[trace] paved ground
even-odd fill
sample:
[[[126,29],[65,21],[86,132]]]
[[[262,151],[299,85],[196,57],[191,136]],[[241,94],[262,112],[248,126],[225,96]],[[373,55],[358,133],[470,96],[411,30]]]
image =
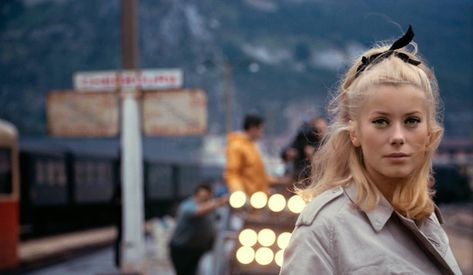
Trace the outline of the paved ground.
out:
[[[449,237],[452,249],[462,270],[465,275],[473,275],[473,263],[472,259],[473,253],[473,204],[468,205],[450,205],[441,207],[445,221],[444,227]],[[105,275],[120,274],[113,264],[114,256],[112,246],[90,252],[87,256],[79,257],[32,272],[27,272],[23,274],[38,275],[61,275],[65,274],[76,275],[88,274]],[[147,274],[174,275],[173,268],[168,260],[157,252],[156,245],[152,238],[148,237],[146,243],[146,253],[148,261]],[[211,268],[212,262],[212,258],[205,258],[203,271]],[[96,232],[96,236],[98,233],[103,234],[103,232]],[[69,239],[71,244],[73,239]]]
[[[24,273],[31,275],[90,275],[94,274],[99,275],[109,275],[120,274],[115,266],[113,262],[114,256],[113,247],[107,247],[81,257],[77,258],[32,272]],[[149,239],[147,241],[147,259],[149,259],[148,268],[148,274],[170,275],[174,275],[173,269],[168,260],[156,260],[154,254],[153,241]]]

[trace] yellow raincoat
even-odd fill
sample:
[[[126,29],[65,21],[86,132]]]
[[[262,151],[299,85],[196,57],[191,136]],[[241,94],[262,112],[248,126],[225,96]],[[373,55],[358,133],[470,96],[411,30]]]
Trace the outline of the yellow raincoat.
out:
[[[261,156],[255,143],[248,138],[244,133],[239,132],[229,133],[227,138],[226,161],[225,175],[224,176],[231,193],[238,190],[244,191],[248,196],[258,191],[262,191],[267,193],[269,184],[268,176],[267,176]]]

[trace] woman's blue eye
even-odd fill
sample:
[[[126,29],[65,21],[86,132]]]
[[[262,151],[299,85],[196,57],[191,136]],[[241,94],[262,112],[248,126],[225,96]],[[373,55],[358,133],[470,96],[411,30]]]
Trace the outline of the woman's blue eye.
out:
[[[408,118],[405,120],[405,124],[410,125],[415,125],[421,122],[421,120],[420,119],[415,117],[410,117],[412,118]]]
[[[386,119],[380,118],[381,119],[376,119],[372,121],[372,123],[378,126],[384,126],[388,125],[388,121]]]

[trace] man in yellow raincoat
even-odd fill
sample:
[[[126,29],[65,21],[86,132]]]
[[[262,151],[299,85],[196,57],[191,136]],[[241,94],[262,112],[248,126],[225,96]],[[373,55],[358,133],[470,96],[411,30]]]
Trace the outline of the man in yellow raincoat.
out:
[[[258,191],[262,191],[267,193],[270,182],[275,181],[266,174],[265,168],[259,151],[255,142],[262,137],[264,125],[264,120],[260,117],[256,115],[247,115],[244,120],[243,125],[243,131],[230,133],[227,138],[226,159],[225,175],[224,176],[230,192],[234,192],[239,190],[244,191],[248,196]]]

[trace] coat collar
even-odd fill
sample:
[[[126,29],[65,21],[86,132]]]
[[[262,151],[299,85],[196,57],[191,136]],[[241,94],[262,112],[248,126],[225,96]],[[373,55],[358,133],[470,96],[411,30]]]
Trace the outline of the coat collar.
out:
[[[367,212],[360,210],[365,213],[371,225],[376,232],[378,232],[383,229],[385,225],[391,216],[395,211],[391,205],[384,196],[380,195],[380,199],[378,205],[371,211]],[[355,202],[357,194],[357,189],[356,184],[352,183],[347,186],[343,188],[345,192],[352,202]],[[439,208],[435,204],[434,212],[428,218],[428,220],[437,220],[438,224],[443,224],[444,222]]]
[[[371,225],[376,232],[378,232],[382,230],[394,211],[394,210],[390,203],[381,195],[378,205],[372,210],[367,212],[360,210],[365,213]],[[352,183],[344,188],[346,194],[352,202],[355,202],[357,194],[356,184]]]

